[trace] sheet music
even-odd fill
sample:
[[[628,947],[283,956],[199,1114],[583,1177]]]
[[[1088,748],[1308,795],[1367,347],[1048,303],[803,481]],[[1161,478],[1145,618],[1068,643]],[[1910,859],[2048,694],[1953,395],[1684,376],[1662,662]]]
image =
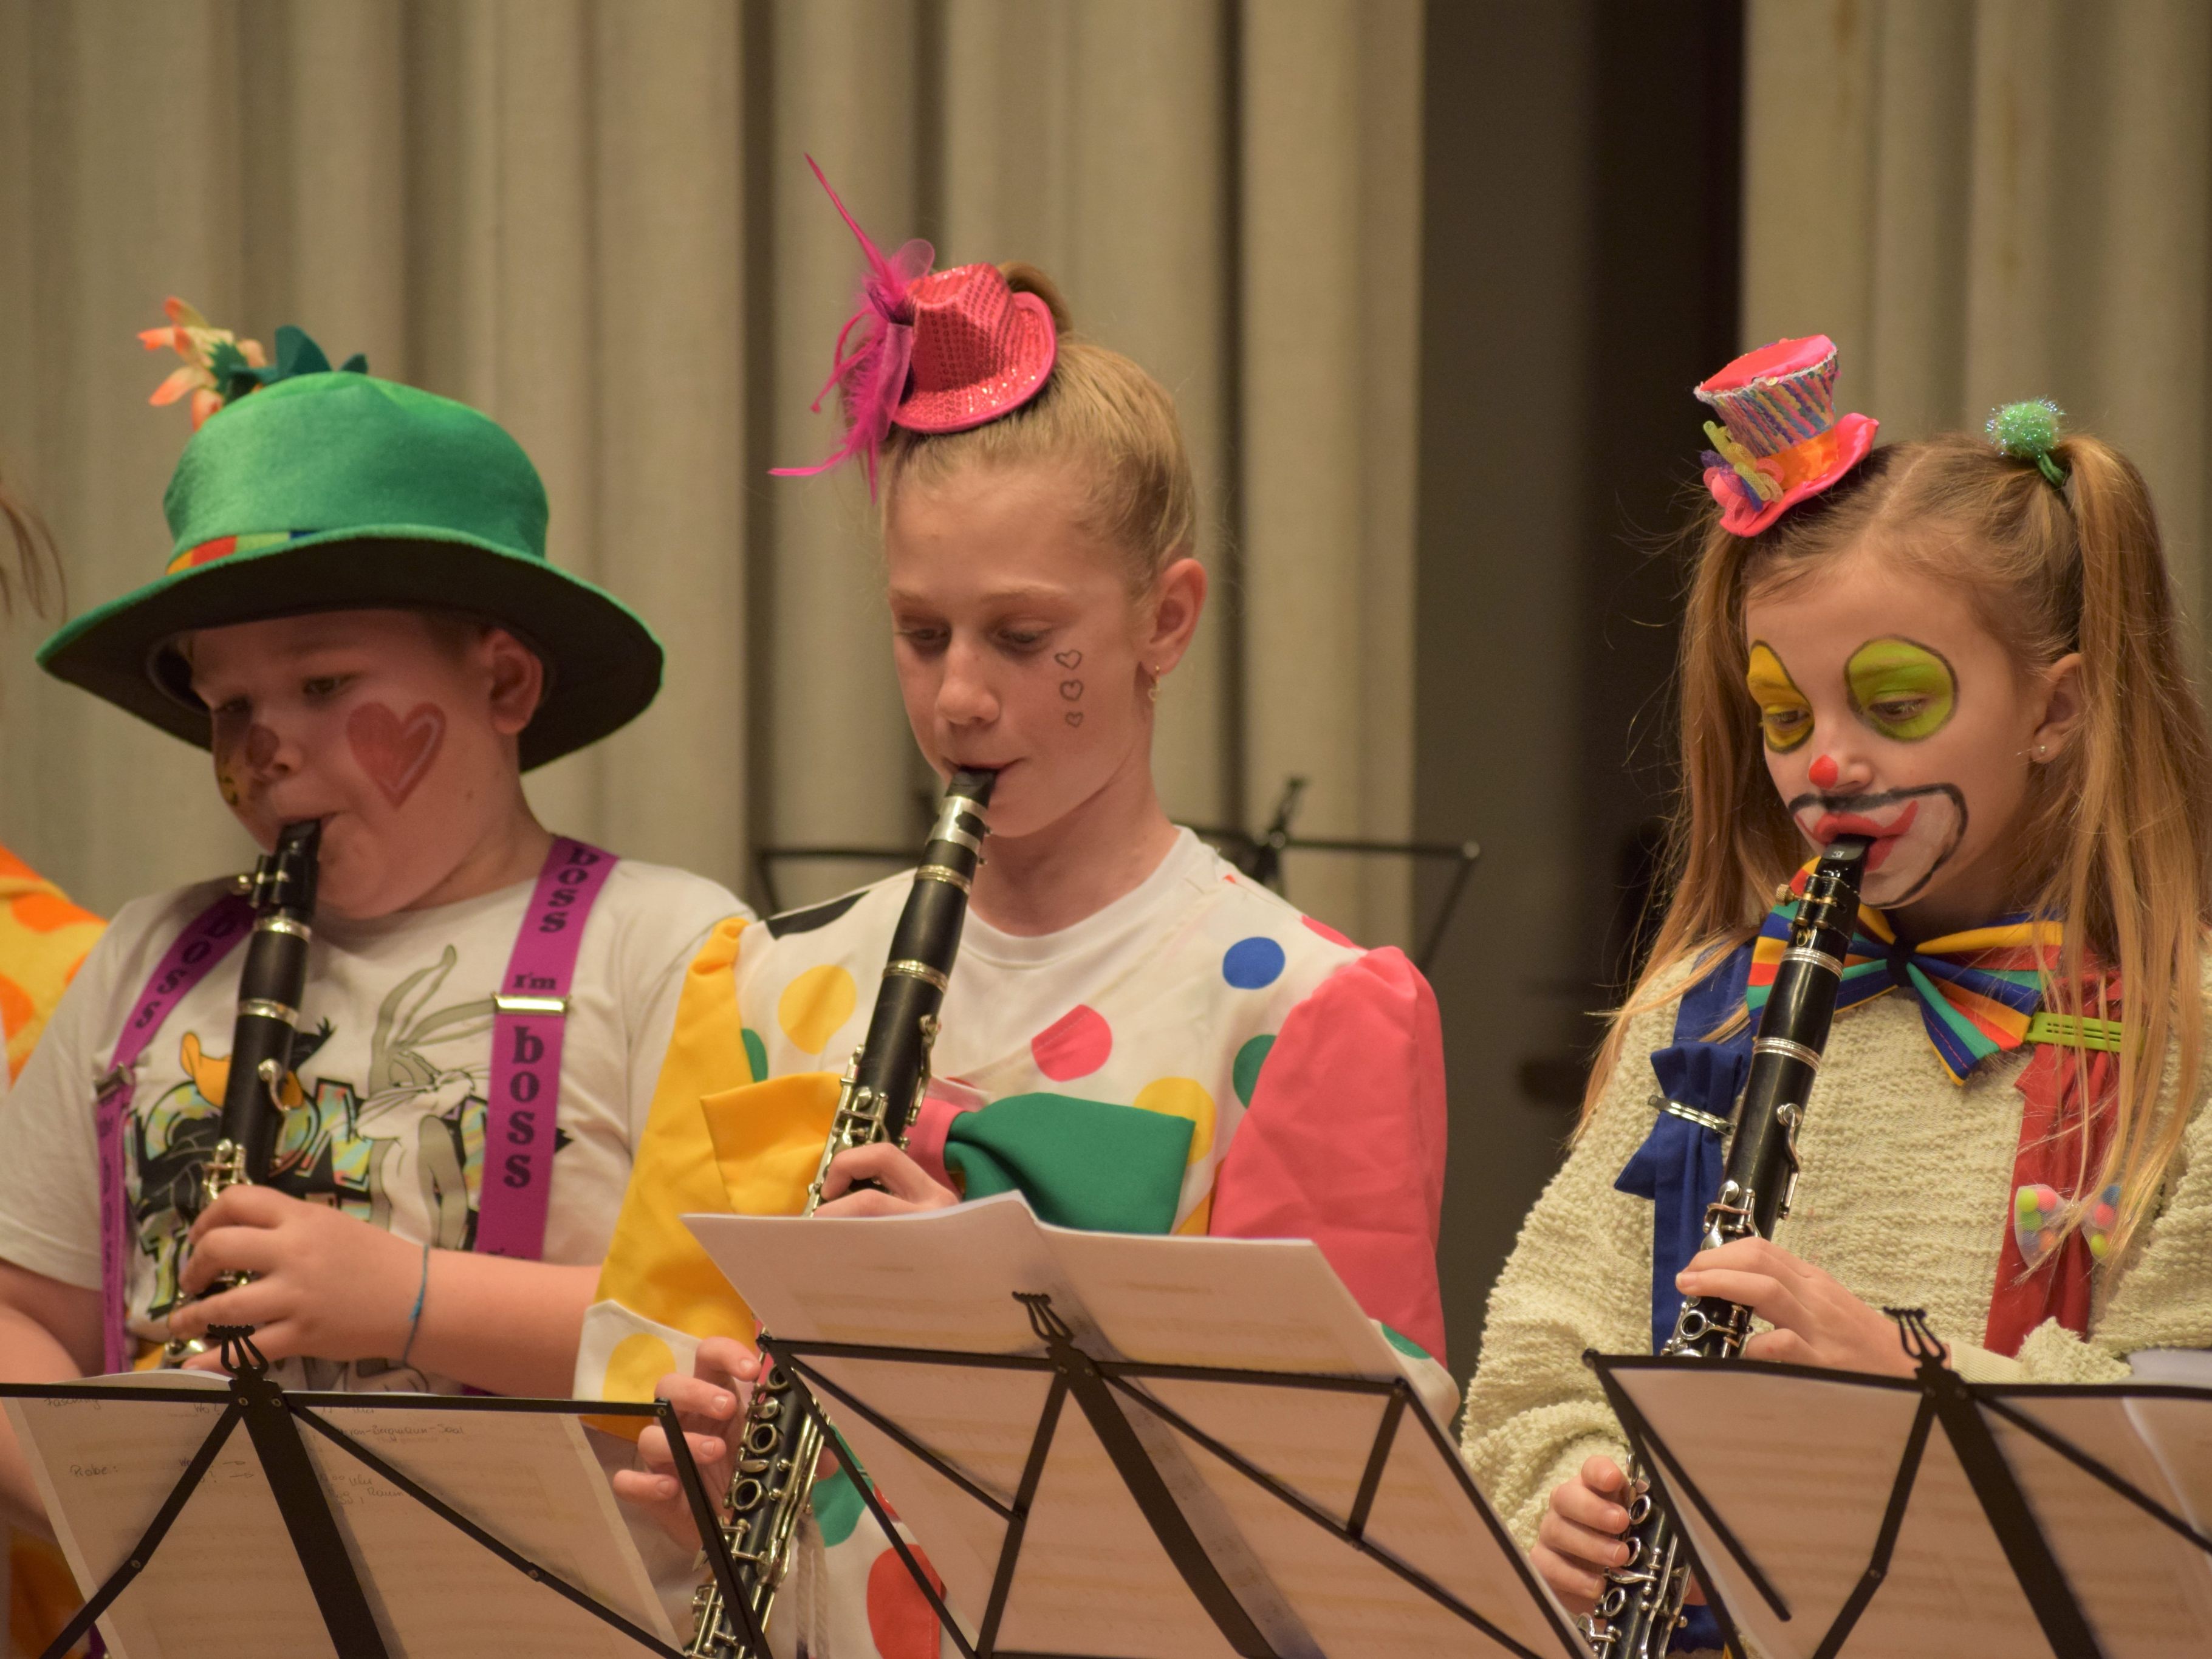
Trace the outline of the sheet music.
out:
[[[392,1407],[389,1395],[366,1395],[318,1413],[511,1547],[669,1642],[674,1636],[577,1419],[555,1415]],[[640,1650],[630,1638],[523,1576],[323,1436],[301,1429],[394,1659],[479,1659],[486,1650],[526,1650],[626,1659]],[[102,1619],[118,1659],[295,1659],[332,1651],[312,1593],[241,1422],[143,1573]],[[192,1397],[177,1406],[132,1401],[8,1400],[7,1407],[80,1586],[96,1586],[127,1556],[228,1402],[228,1382],[192,1373],[106,1378],[120,1384],[173,1388]]]
[[[1893,1379],[1746,1364],[1722,1366],[1637,1364],[1609,1370],[1665,1448],[1781,1596],[1791,1616],[1777,1615],[1707,1516],[1692,1505],[1676,1505],[1710,1577],[1753,1651],[1765,1659],[1799,1659],[1815,1651],[1866,1571],[1922,1400],[1917,1385]],[[2212,1498],[2212,1392],[2116,1383],[2106,1388],[2008,1386],[1979,1390],[1980,1397],[2022,1415],[2068,1449],[2063,1451],[1987,1405],[1981,1415],[2106,1659],[2177,1659],[2202,1652],[2212,1622],[2212,1566],[2204,1552],[2083,1464],[2083,1460],[2187,1521]],[[1951,1659],[1983,1653],[2039,1656],[2051,1650],[1999,1537],[1939,1421],[1930,1425],[1888,1569],[1840,1650],[1844,1658]]]
[[[950,1209],[868,1220],[693,1215],[687,1223],[770,1332],[788,1339],[1004,1354],[1043,1354],[1013,1291],[1045,1291],[1087,1352],[1140,1363],[1389,1381],[1402,1375],[1396,1356],[1310,1243],[1089,1234],[1038,1224],[1018,1194]],[[1124,1409],[1227,1580],[1279,1652],[1296,1656],[1358,1652],[1380,1659],[1508,1651],[1379,1564],[1361,1555],[1133,1400]],[[1116,1471],[1073,1399],[1066,1404],[1024,1539],[1000,1644],[1028,1653],[1109,1653],[1129,1659],[1182,1659],[1230,1652],[1130,1499]],[[1569,1658],[1582,1652],[1566,1615],[1533,1578],[1416,1407],[1404,1413],[1369,1527],[1369,1540],[1427,1573],[1533,1652]],[[1144,1391],[1341,1525],[1356,1497],[1384,1407],[1381,1395],[1344,1396],[1291,1385],[1152,1379]],[[945,1458],[1002,1504],[1012,1503],[1050,1375],[858,1360],[815,1359],[822,1373]],[[1006,1528],[1000,1519],[848,1407],[829,1397],[829,1412],[926,1551],[971,1636],[987,1601]]]

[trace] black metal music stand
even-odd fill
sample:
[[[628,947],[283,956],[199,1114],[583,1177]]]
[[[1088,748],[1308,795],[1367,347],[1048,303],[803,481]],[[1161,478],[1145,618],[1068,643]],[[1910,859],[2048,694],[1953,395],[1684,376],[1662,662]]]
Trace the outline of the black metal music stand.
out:
[[[525,1556],[459,1512],[322,1414],[340,1408],[651,1418],[662,1425],[715,1579],[763,1652],[765,1644],[744,1600],[735,1594],[734,1568],[684,1436],[668,1402],[592,1402],[498,1397],[288,1391],[268,1379],[269,1364],[251,1341],[251,1327],[210,1328],[231,1378],[227,1405],[141,1537],[40,1657],[62,1659],[146,1568],[236,1428],[244,1425],[339,1659],[396,1659],[379,1625],[301,1431],[309,1431],[332,1443],[503,1562],[665,1659],[685,1659],[679,1650],[549,1568]],[[0,1383],[0,1398],[204,1407],[224,1397],[213,1392],[129,1385]]]
[[[1762,1653],[1819,1659],[1863,1653],[1893,1659],[1956,1659],[1960,1634],[1926,1616],[1972,1587],[1974,1652],[2051,1655],[2075,1659],[2166,1649],[2138,1646],[2143,1632],[2197,1628],[2212,1598],[2212,1536],[2142,1488],[2160,1454],[2114,1429],[2113,1414],[2142,1401],[2195,1415],[2194,1437],[2212,1440],[2212,1391],[2157,1384],[2045,1385],[1969,1383],[1953,1371],[1920,1310],[1889,1310],[1918,1369],[1910,1379],[1755,1361],[1715,1366],[1654,1356],[1587,1356],[1636,1452],[1672,1509],[1732,1652],[1744,1652],[1747,1630]],[[1849,1461],[1849,1494],[1808,1491],[1806,1472],[1826,1457]],[[2203,1496],[2212,1493],[2212,1467],[2197,1470]],[[2164,1598],[2171,1611],[2146,1608],[2145,1597]],[[2113,1464],[2134,1458],[2136,1479]]]
[[[1243,1659],[1285,1659],[1313,1645],[1271,1639],[1179,1501],[1144,1432],[1156,1424],[1203,1456],[1216,1461],[1341,1547],[1346,1567],[1368,1563],[1415,1598],[1442,1612],[1443,1638],[1424,1650],[1542,1659],[1587,1659],[1587,1650],[1476,1491],[1457,1455],[1404,1378],[1382,1379],[1146,1364],[1092,1358],[1078,1342],[1047,1295],[1015,1292],[1046,1352],[1038,1356],[763,1338],[763,1344],[817,1419],[824,1400],[917,1460],[925,1468],[1004,1526],[988,1595],[972,1637],[956,1619],[933,1576],[866,1479],[854,1483],[963,1659],[1110,1659],[1111,1649],[1083,1644],[1046,1651],[1004,1646],[1000,1635],[1020,1587],[1025,1535],[1049,1471],[1066,1408],[1071,1401],[1097,1440],[1144,1522],[1219,1638]],[[1378,1401],[1381,1413],[1355,1497],[1342,1514],[1331,1512],[1158,1398],[1146,1385],[1166,1382],[1361,1397]],[[1048,1380],[1015,1492],[1001,1497],[896,1419],[896,1409],[869,1401],[823,1368],[843,1360],[1034,1375]],[[1440,1458],[1510,1566],[1515,1607],[1480,1609],[1370,1535],[1378,1501],[1385,1497],[1395,1455]],[[858,1468],[844,1437],[823,1419],[848,1468]],[[911,1515],[913,1488],[901,1495]]]

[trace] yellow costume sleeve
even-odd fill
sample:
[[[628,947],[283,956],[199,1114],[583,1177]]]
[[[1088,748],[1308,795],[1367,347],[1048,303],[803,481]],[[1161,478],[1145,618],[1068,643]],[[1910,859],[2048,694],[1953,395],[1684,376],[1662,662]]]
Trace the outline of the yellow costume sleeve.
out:
[[[597,1299],[586,1314],[575,1385],[578,1398],[648,1401],[660,1376],[689,1368],[698,1341],[719,1334],[750,1343],[757,1328],[752,1314],[683,1223],[687,1213],[796,1214],[801,1209],[834,1114],[838,1080],[823,1073],[756,1080],[744,1040],[736,975],[744,921],[733,917],[719,925],[687,970],[672,1033],[598,1288]],[[641,1423],[607,1418],[596,1425],[635,1436]]]
[[[0,1025],[4,1027],[9,1079],[19,1075],[53,1009],[105,926],[101,919],[70,902],[53,884],[45,879],[3,848],[0,848]]]

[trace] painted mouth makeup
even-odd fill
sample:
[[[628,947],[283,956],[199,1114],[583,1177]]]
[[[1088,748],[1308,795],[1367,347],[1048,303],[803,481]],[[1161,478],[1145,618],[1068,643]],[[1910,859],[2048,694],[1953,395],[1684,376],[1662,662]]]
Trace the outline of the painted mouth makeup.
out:
[[[1813,839],[1825,847],[1844,835],[1867,837],[1872,842],[1866,860],[1869,873],[1880,870],[1899,840],[1909,834],[1919,814],[1920,803],[1916,799],[1885,823],[1859,813],[1829,811],[1818,820],[1810,832]]]
[[[1867,860],[1870,888],[1894,890],[1870,890],[1866,902],[1890,909],[1917,899],[1956,853],[1966,832],[1967,811],[1961,791],[1954,784],[1939,783],[1874,794],[1837,797],[1810,791],[1787,802],[1786,809],[1808,841],[1823,848],[1838,835],[1864,835],[1874,841]]]

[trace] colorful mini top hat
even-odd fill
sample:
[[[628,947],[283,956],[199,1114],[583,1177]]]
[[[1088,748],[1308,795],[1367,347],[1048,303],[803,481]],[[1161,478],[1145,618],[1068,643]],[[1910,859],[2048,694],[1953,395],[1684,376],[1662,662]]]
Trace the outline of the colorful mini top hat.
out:
[[[839,389],[847,431],[830,457],[812,467],[775,469],[777,476],[811,476],[860,454],[873,489],[876,453],[893,425],[927,434],[956,432],[983,424],[1024,404],[1043,390],[1056,359],[1057,330],[1049,307],[1038,295],[1013,292],[997,266],[977,263],[932,273],[933,248],[926,240],[911,240],[888,260],[858,225],[811,156],[808,164],[857,240],[867,263],[860,304],[838,335],[833,369],[813,407],[817,410],[832,387]],[[867,331],[848,356],[846,345],[857,327]]]
[[[522,766],[533,768],[597,740],[641,713],[659,690],[664,654],[646,623],[605,591],[550,564],[544,550],[548,508],[541,481],[524,451],[497,422],[461,404],[370,374],[358,356],[339,369],[298,329],[280,329],[275,364],[172,301],[173,329],[149,331],[187,358],[154,399],[169,402],[192,392],[196,426],[163,499],[174,545],[160,578],[68,623],[39,649],[43,668],[203,747],[210,740],[209,713],[192,692],[177,640],[189,630],[323,610],[431,606],[479,616],[522,636],[546,663],[545,699],[519,742]]]
[[[1723,509],[1722,526],[1735,535],[1749,537],[1769,528],[1791,505],[1830,489],[1870,451],[1879,422],[1862,414],[1834,415],[1832,398],[1838,355],[1828,336],[1778,341],[1739,357],[1696,388],[1696,396],[1718,413],[1721,422],[1705,423],[1715,448],[1704,453],[1705,485]]]

